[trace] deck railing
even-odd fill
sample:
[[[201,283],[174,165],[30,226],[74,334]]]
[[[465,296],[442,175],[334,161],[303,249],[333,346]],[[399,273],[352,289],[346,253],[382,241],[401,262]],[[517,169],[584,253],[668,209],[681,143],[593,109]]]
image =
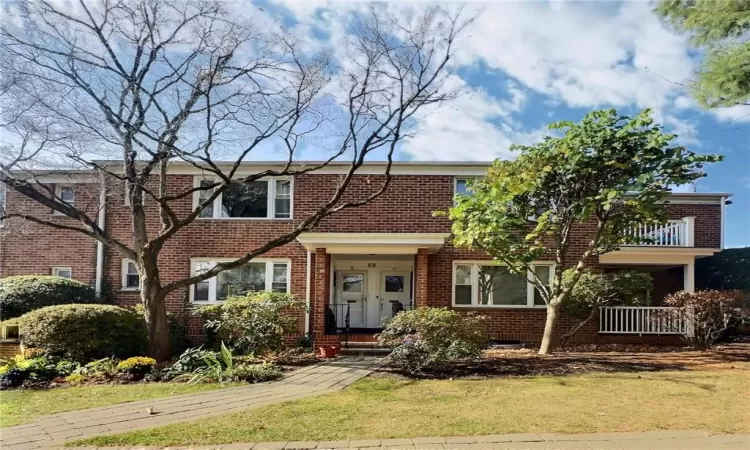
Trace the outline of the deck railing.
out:
[[[668,307],[600,307],[599,333],[626,334],[691,334],[690,322],[687,318],[686,313],[683,309]]]
[[[692,218],[685,218],[678,220],[669,220],[665,223],[661,224],[657,223],[639,225],[628,230],[627,235],[630,241],[635,241],[624,246],[656,246],[679,247],[693,247],[693,233]]]

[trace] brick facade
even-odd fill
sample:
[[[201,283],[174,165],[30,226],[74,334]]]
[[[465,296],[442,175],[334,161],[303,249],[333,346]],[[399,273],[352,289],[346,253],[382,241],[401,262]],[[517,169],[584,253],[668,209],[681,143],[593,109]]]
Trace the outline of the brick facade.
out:
[[[294,225],[330,198],[339,179],[337,174],[309,174],[295,178],[293,192],[293,219],[238,220],[234,219],[199,219],[175,235],[161,253],[160,263],[162,283],[167,283],[190,275],[191,258],[233,258],[293,229]],[[446,217],[433,217],[435,211],[448,209],[452,205],[455,177],[451,175],[415,175],[394,175],[388,189],[381,197],[362,207],[346,210],[324,220],[314,231],[326,233],[450,233],[450,223]],[[72,267],[74,278],[93,284],[96,264],[96,245],[82,234],[71,231],[55,230],[18,219],[10,219],[0,231],[0,277],[21,274],[49,274],[52,266]],[[414,296],[418,306],[451,307],[453,260],[487,260],[487,255],[453,247],[448,243],[431,255],[426,249],[420,249],[414,257]],[[490,333],[493,338],[534,342],[540,341],[545,317],[545,308],[475,308],[490,317]],[[331,255],[323,248],[317,248],[311,256],[310,298],[311,302],[310,330],[319,343],[337,343],[337,336],[325,336],[325,308],[330,295]],[[704,203],[676,204],[668,206],[670,218],[695,217],[694,238],[696,248],[720,248],[721,224],[721,205]],[[291,293],[303,300],[307,293],[307,250],[296,241],[270,251],[262,257],[291,260]],[[110,192],[106,213],[106,231],[129,245],[132,240],[132,228],[120,189]],[[138,302],[138,293],[121,289],[121,258],[114,250],[106,248],[104,285],[118,304],[131,305]],[[383,180],[382,175],[357,175],[345,197],[360,199],[376,191]],[[667,282],[655,283],[654,298],[662,298],[669,291],[681,288],[681,267],[662,275]],[[16,207],[44,217],[53,217],[39,206],[25,202],[13,191],[8,188],[7,203],[9,211]],[[182,290],[169,295],[168,311],[179,312],[189,306],[188,291]],[[167,185],[172,193],[190,188],[194,181],[193,175],[171,175]],[[580,333],[578,340],[588,342],[615,339],[597,334],[597,324],[593,323]],[[145,201],[150,230],[154,232],[160,227],[156,203]],[[572,248],[584,248],[589,224],[580,224],[577,228]],[[187,214],[192,208],[192,198],[186,198],[173,202],[172,206],[178,216]],[[192,338],[200,339],[203,325],[196,319],[191,319],[189,328]],[[94,204],[95,194],[82,190],[75,200]],[[564,316],[558,323],[559,331],[567,330],[571,324]],[[298,317],[298,336],[305,332],[304,315]],[[66,217],[54,217],[58,221],[75,223]]]

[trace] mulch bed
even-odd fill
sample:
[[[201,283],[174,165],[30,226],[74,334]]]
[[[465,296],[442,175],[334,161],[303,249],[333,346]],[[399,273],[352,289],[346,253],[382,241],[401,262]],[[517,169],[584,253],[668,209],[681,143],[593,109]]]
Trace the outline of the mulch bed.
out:
[[[591,373],[634,372],[650,372],[670,370],[695,370],[699,368],[709,368],[730,369],[735,368],[733,362],[750,362],[750,345],[744,342],[718,346],[708,351],[697,351],[691,348],[677,347],[626,345],[586,346],[574,347],[545,356],[538,355],[536,349],[495,349],[487,350],[482,360],[458,362],[446,371],[426,371],[416,375],[406,375],[398,367],[388,366],[383,368],[380,373],[423,379],[477,379],[523,377],[546,375],[569,375]]]

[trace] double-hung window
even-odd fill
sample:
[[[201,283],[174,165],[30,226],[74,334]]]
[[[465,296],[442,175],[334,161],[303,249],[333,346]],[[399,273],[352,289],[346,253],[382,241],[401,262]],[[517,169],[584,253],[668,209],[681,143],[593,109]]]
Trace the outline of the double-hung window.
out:
[[[135,262],[131,260],[123,259],[122,262],[122,289],[127,290],[138,290],[140,287],[140,276],[137,269]]]
[[[73,207],[75,203],[75,191],[73,186],[69,185],[55,185],[55,195],[60,202],[65,203]],[[64,214],[56,210],[52,210],[53,214]]]
[[[467,188],[476,180],[473,178],[455,178],[455,194],[462,195],[471,195],[471,193]]]
[[[292,180],[285,178],[275,178],[250,182],[236,181],[224,190],[208,205],[201,212],[199,217],[203,218],[226,219],[290,219],[292,215]],[[196,187],[205,187],[194,194],[194,208],[208,199],[212,195],[213,191],[211,187],[216,182],[211,179],[196,178]]]
[[[221,272],[216,276],[198,283],[191,290],[190,299],[196,303],[214,303],[222,301],[228,297],[245,295],[249,292],[260,291],[268,291],[286,293],[290,292],[290,260],[254,260],[242,266]],[[219,259],[209,260],[203,259],[196,259],[191,262],[192,273],[196,275],[207,271],[223,260]]]
[[[546,306],[540,291],[530,281],[533,276],[531,272],[524,274],[516,274],[511,272],[508,267],[489,262],[468,262],[456,261],[453,266],[453,306],[493,307],[535,307]],[[532,265],[532,269],[537,278],[548,286],[553,268],[553,264],[540,262]]]

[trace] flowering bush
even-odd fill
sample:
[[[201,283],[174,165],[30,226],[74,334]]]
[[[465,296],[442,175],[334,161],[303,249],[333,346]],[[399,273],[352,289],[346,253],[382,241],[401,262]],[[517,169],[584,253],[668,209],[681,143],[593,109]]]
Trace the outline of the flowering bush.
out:
[[[153,371],[156,365],[156,360],[149,357],[132,357],[117,363],[116,369],[118,372],[136,376],[144,376]]]
[[[711,347],[731,329],[741,322],[743,315],[742,304],[746,295],[739,291],[702,290],[694,292],[680,292],[667,296],[663,302],[668,306],[681,308],[684,319],[693,331],[693,337],[686,336],[695,346],[703,348]]]
[[[384,330],[379,336],[380,345],[393,348],[389,359],[409,372],[415,373],[427,369],[443,369],[456,360],[477,358],[486,347],[487,341],[484,325],[485,317],[472,314],[463,314],[443,308],[431,308],[427,307],[401,312],[387,322]]]

